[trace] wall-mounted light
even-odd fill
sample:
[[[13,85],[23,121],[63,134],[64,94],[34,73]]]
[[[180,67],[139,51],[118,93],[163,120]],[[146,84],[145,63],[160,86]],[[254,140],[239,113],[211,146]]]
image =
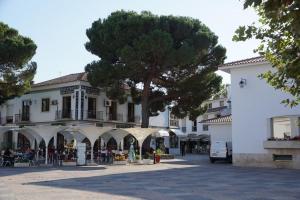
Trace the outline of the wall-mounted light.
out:
[[[241,88],[242,88],[247,84],[246,79],[242,78],[241,79],[239,82],[240,89]]]

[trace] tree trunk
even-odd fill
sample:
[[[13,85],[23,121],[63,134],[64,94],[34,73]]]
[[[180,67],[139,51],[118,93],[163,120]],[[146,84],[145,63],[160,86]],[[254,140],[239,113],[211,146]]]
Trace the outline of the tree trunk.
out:
[[[142,100],[141,104],[142,108],[142,121],[141,128],[148,128],[149,126],[149,112],[148,107],[149,109],[148,105],[149,101],[148,97],[149,99],[149,92],[151,80],[149,78],[148,80],[144,82],[144,86],[142,94]]]
[[[142,121],[141,128],[148,128],[149,126],[149,116],[148,111],[149,113],[148,108],[148,99],[144,99],[144,97],[141,104],[142,108]]]

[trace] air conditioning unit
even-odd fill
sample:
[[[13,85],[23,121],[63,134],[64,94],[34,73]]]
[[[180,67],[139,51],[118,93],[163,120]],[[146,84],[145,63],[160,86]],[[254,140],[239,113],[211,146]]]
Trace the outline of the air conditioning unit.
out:
[[[112,105],[112,101],[110,100],[105,100],[104,103],[105,108],[106,107],[110,107]]]
[[[58,100],[52,100],[51,103],[51,105],[58,105]]]

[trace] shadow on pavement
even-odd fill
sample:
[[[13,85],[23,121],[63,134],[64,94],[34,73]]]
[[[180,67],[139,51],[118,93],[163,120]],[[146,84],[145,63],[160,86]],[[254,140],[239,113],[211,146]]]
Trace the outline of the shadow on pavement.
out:
[[[300,191],[293,188],[300,188],[300,173],[295,174],[288,170],[284,170],[277,174],[278,170],[238,168],[227,165],[229,167],[224,167],[224,165],[203,165],[183,168],[173,168],[162,170],[124,173],[107,175],[64,179],[47,181],[33,182],[25,184],[30,185],[69,189],[124,196],[132,198],[139,198],[148,200],[157,199],[235,199],[240,200],[243,193],[243,199],[251,199],[252,197],[256,199],[286,199],[286,193],[293,197],[300,196]]]
[[[29,173],[38,172],[46,172],[55,170],[70,171],[87,171],[102,170],[106,169],[106,167],[100,166],[95,166],[91,167],[87,166],[67,166],[63,167],[24,167],[17,168],[15,167],[10,167],[0,168],[0,177],[2,177],[14,175]]]

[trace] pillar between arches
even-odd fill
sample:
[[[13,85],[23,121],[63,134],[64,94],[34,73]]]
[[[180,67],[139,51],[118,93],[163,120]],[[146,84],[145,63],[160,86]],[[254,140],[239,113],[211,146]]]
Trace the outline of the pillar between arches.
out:
[[[18,150],[18,140],[19,132],[14,130],[13,133],[13,141],[15,151],[17,148]]]

